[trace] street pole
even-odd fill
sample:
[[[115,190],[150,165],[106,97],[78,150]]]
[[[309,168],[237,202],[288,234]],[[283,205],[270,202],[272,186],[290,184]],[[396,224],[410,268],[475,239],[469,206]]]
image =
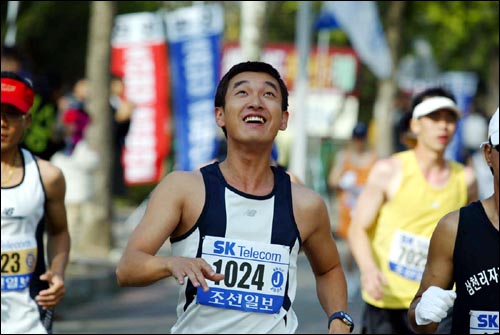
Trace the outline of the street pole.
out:
[[[301,180],[307,183],[306,178],[306,154],[307,142],[306,121],[308,89],[308,64],[311,40],[311,33],[312,29],[311,24],[311,3],[306,1],[299,1],[299,7],[296,19],[296,45],[298,57],[298,66],[294,92],[294,106],[290,116],[293,121],[293,139],[291,147],[291,153],[289,169]]]
[[[263,46],[264,42],[263,39],[266,8],[266,1],[245,1],[241,3],[241,23],[240,44],[245,60],[257,61],[261,59]]]

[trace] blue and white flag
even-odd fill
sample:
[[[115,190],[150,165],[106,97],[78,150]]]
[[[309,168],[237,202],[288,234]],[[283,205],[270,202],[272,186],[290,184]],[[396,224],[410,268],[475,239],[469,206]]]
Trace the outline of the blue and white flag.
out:
[[[342,30],[346,32],[354,48],[361,59],[379,79],[385,79],[390,76],[393,67],[393,63],[385,36],[378,14],[376,1],[323,1],[320,17],[321,22],[317,22],[317,26],[324,26],[328,22],[334,22],[339,25]],[[328,15],[334,16],[329,20]]]
[[[167,37],[171,59],[172,89],[172,94],[174,101],[175,130],[176,169],[189,171],[195,169],[211,160],[217,151],[218,139],[217,134],[219,130],[214,118],[214,98],[217,85],[220,75],[221,43],[224,25],[223,8],[218,4],[213,5],[197,6],[182,8],[166,14]]]

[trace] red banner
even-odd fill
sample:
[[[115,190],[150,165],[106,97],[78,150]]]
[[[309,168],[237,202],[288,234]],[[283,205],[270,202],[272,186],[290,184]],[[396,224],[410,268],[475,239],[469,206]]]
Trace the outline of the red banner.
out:
[[[149,184],[158,182],[164,174],[164,161],[170,150],[171,143],[170,138],[169,81],[168,55],[166,41],[164,34],[162,18],[155,13],[138,13],[117,16],[112,42],[111,65],[111,72],[122,74],[125,86],[125,96],[136,105],[132,117],[129,131],[126,138],[122,161],[124,165],[124,176],[126,184],[130,185]]]

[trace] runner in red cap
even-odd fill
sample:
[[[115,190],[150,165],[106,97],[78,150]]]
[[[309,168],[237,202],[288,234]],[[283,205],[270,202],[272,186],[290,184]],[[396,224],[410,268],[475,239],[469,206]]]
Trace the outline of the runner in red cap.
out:
[[[3,77],[2,73],[1,84],[1,100],[2,104],[8,104],[13,106],[17,108],[20,112],[24,113],[28,113],[33,103],[34,99],[34,92],[32,86],[28,80],[21,77],[15,78]]]
[[[34,156],[30,151],[20,147],[20,143],[26,130],[31,125],[31,117],[29,113],[34,101],[34,91],[30,81],[12,72],[1,72],[1,242],[2,268],[1,281],[2,333],[52,333],[53,308],[61,301],[65,293],[64,276],[69,254],[70,240],[67,228],[66,210],[64,204],[66,188],[64,176],[60,170],[47,161]],[[47,249],[45,249],[43,238],[45,226],[47,235]]]

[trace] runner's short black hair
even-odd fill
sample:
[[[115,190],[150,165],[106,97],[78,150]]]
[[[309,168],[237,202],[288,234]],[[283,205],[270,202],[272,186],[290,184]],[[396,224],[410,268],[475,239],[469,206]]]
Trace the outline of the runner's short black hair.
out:
[[[215,107],[225,107],[225,96],[227,92],[229,83],[231,79],[240,73],[245,72],[260,72],[267,73],[278,81],[282,97],[282,111],[286,111],[288,108],[288,90],[278,71],[271,65],[267,63],[258,61],[245,61],[247,62],[242,62],[235,65],[222,77],[217,87],[214,103]]]

